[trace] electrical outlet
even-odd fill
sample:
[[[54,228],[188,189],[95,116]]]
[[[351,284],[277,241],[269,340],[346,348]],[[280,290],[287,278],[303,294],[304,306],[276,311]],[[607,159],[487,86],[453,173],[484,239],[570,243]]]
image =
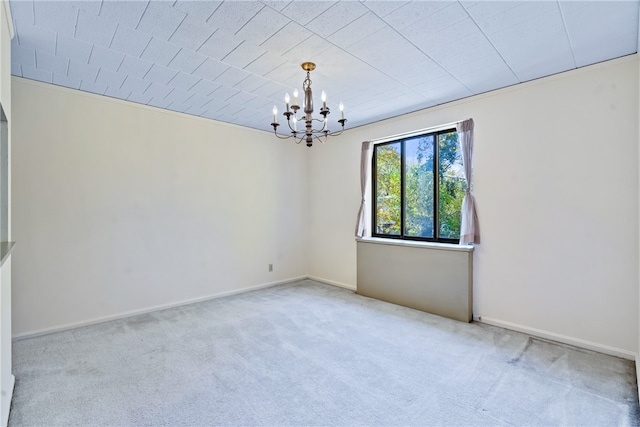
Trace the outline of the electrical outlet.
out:
[[[271,272],[273,271],[273,264],[269,264],[268,267],[268,271]]]

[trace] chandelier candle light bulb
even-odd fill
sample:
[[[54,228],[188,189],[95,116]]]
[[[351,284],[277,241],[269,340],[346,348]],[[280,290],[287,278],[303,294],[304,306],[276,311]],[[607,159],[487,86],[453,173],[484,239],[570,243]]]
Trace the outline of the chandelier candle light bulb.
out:
[[[274,119],[272,125],[276,136],[281,139],[293,138],[298,144],[305,140],[307,147],[312,147],[314,137],[322,143],[330,136],[336,136],[341,134],[344,130],[344,126],[347,120],[344,117],[344,107],[341,102],[339,106],[341,114],[338,122],[342,128],[336,132],[330,132],[328,128],[328,117],[330,110],[326,103],[327,97],[324,89],[321,93],[322,108],[319,111],[321,118],[314,118],[313,95],[311,85],[310,73],[316,68],[315,64],[311,62],[304,62],[301,66],[307,74],[303,83],[304,103],[300,117],[297,112],[302,108],[298,103],[298,97],[299,93],[297,87],[293,92],[293,104],[290,106],[290,98],[288,93],[285,94],[285,111],[283,114],[287,121],[286,125],[289,129],[290,135],[278,134],[277,129],[279,125],[277,118],[277,106],[273,108]],[[304,128],[299,134],[305,133],[301,136],[298,135],[297,124],[298,120],[304,121]],[[314,129],[313,122],[321,123],[320,129]]]

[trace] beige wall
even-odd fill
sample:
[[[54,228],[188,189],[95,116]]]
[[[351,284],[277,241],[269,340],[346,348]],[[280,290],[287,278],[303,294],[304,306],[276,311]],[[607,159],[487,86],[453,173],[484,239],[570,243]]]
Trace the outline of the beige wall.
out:
[[[10,10],[7,0],[0,0],[0,29],[1,27],[0,41],[0,101],[2,101],[7,117],[10,117],[11,89],[11,42],[12,34]]]
[[[11,307],[11,255],[0,269],[0,389],[0,425],[7,425],[11,399],[13,391],[14,379],[12,374],[11,349],[12,312]],[[10,73],[11,59],[11,43],[12,33],[10,13],[8,3],[3,0],[0,5],[0,101],[9,122],[9,189],[11,182],[11,159],[11,140],[12,126],[11,119],[12,115],[11,100],[11,77]],[[11,217],[9,213],[8,233],[11,240]]]
[[[306,275],[308,271],[308,239],[307,148],[276,139],[269,134],[14,77],[13,230],[17,245],[13,255],[14,311],[14,335],[19,336],[230,292]],[[269,263],[274,264],[274,272],[268,272]]]
[[[356,284],[356,248],[354,226],[360,198],[359,159],[362,141],[472,118],[475,122],[474,186],[483,241],[474,252],[474,314],[486,321],[633,358],[638,348],[638,59],[634,55],[478,96],[351,130],[333,142],[316,147],[310,159],[311,227],[310,232],[310,275],[350,286]]]
[[[13,234],[18,243],[14,255],[14,334],[21,335],[228,292],[308,274],[340,285],[356,286],[356,248],[353,232],[359,200],[359,158],[361,141],[474,117],[476,124],[476,141],[474,182],[483,239],[474,252],[474,314],[486,321],[629,357],[638,352],[638,238],[638,209],[638,72],[638,58],[634,55],[350,130],[342,136],[311,150],[272,138],[268,133],[248,130],[56,87],[14,78],[13,163]],[[275,263],[275,273],[267,273],[267,263]]]

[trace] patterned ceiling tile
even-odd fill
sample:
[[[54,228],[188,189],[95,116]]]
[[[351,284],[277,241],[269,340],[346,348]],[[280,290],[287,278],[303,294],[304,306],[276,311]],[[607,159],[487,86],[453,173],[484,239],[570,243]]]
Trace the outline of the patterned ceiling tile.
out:
[[[98,73],[96,79],[96,83],[104,84],[104,85],[112,87],[120,87],[123,85],[124,81],[127,76],[119,73],[107,70],[108,69],[101,68]]]
[[[84,41],[78,39],[66,37],[59,34],[56,39],[55,54],[65,57],[71,60],[75,60],[81,62],[88,62],[92,51],[95,47],[93,45]]]
[[[153,64],[153,63],[143,60],[126,55],[117,71],[123,74],[139,78],[143,78],[150,70]]]
[[[147,104],[151,101],[152,97],[152,96],[136,92],[131,92],[129,96],[128,95],[127,100],[143,104]]]
[[[165,1],[151,1],[148,5],[142,16],[136,28],[138,30],[149,34],[165,41],[171,37],[186,17],[186,13],[172,7],[171,2]]]
[[[235,66],[239,68],[243,68],[250,64],[260,57],[267,53],[265,49],[250,42],[243,42],[227,55],[220,60],[227,64]]]
[[[16,38],[19,45],[23,47],[35,49],[53,54],[55,54],[57,33],[54,32],[41,27],[23,22],[15,21],[15,30],[21,32]]]
[[[266,7],[258,12],[255,16],[236,32],[236,36],[240,37],[246,40],[250,40],[257,45],[261,44],[278,32],[290,22],[289,19],[270,8]]]
[[[70,59],[67,74],[70,77],[83,80],[90,81],[95,81],[97,75],[100,68],[94,65],[76,61]]]
[[[81,80],[70,77],[65,74],[53,74],[53,84],[56,85],[67,87],[67,88],[78,89],[80,88]]]
[[[116,22],[123,26],[130,28],[135,28],[138,24],[149,3],[146,1],[102,1],[99,14],[103,18],[104,18],[112,22]]]
[[[311,2],[299,1],[291,1],[286,7],[281,10],[281,13],[300,25],[305,26],[335,4],[335,1],[315,1]]]
[[[46,2],[44,1],[33,2],[34,24],[38,26],[68,37],[74,37],[75,35],[79,9],[66,7],[60,7],[59,2],[53,1]]]
[[[101,95],[103,95],[107,88],[107,84],[98,83],[91,81],[86,80],[82,80],[79,89],[85,91]]]
[[[321,37],[326,38],[332,34],[356,20],[367,13],[368,9],[358,2],[341,1],[343,2],[337,2],[321,14],[312,20],[306,27]]]
[[[169,67],[183,72],[189,74],[193,73],[197,69],[207,60],[207,57],[201,54],[191,51],[187,49],[181,49],[174,57],[168,65]]]
[[[141,31],[138,31],[132,28],[122,25],[118,25],[115,34],[109,47],[115,50],[135,57],[139,57],[151,40],[152,36]]]
[[[154,37],[153,36],[149,43],[141,54],[140,58],[151,63],[167,66],[176,56],[181,50],[179,46]]]
[[[153,64],[149,71],[142,77],[144,78],[161,85],[166,85],[170,81],[178,74],[177,70],[170,69],[166,67],[157,64]]]
[[[345,100],[351,127],[524,81],[637,52],[639,0],[574,2],[569,0],[547,1],[391,1],[373,0],[351,1],[206,1],[118,0],[45,1],[9,0],[17,36],[12,40],[12,75],[136,102],[270,131],[272,103],[283,109],[283,94],[300,87],[305,75],[299,64],[314,60],[318,68],[311,74],[315,95],[323,88],[330,94],[330,107],[335,108],[337,100]]]
[[[152,96],[152,98],[163,99],[171,92],[173,88],[165,85],[161,85],[154,82],[152,82],[146,90],[144,94]]]
[[[179,90],[186,91],[188,90],[201,80],[199,77],[188,74],[180,71],[177,75],[166,84]]]
[[[195,76],[203,79],[214,80],[223,73],[231,67],[213,59],[209,58],[204,62],[196,69],[191,73]]]
[[[40,70],[33,67],[22,65],[21,68],[22,72],[22,76],[29,79],[40,81],[48,83],[52,83],[53,79],[53,72],[46,70]]]
[[[256,1],[225,1],[217,8],[213,14],[207,21],[207,22],[220,29],[233,35],[238,31],[254,17],[265,5]]]
[[[374,0],[367,0],[362,3],[366,7],[378,16],[382,18],[386,16],[408,3],[407,1],[396,1]]]
[[[97,66],[103,69],[106,69],[112,71],[117,71],[121,64],[124,59],[125,55],[119,52],[100,46],[94,45],[92,51],[91,49],[89,60],[88,58],[89,63]]]
[[[17,63],[32,68],[36,68],[35,57],[36,59],[35,52],[36,52],[34,48],[27,47],[21,46],[17,44],[14,37],[14,42],[11,53],[12,55],[12,64]]]
[[[96,15],[90,13],[79,9],[77,23],[74,36],[76,38],[93,44],[97,44],[105,47],[109,47],[114,37],[117,26],[114,22]]]
[[[220,88],[221,85],[212,81],[203,78],[191,88],[191,91],[200,94],[204,96],[208,96],[216,90]]]
[[[108,86],[104,94],[106,96],[126,100],[129,96],[131,92],[117,87],[112,87]]]
[[[138,92],[136,93],[142,94],[149,88],[152,83],[143,79],[135,77],[128,75],[119,88],[126,91]]]
[[[200,47],[197,52],[210,58],[218,60],[226,56],[241,44],[245,41],[244,40],[230,33],[228,33],[223,30],[218,30],[210,36]]]
[[[208,0],[204,1],[184,0],[177,0],[173,7],[186,13],[192,16],[201,18],[203,21],[207,21],[213,14],[223,3],[221,0]]]
[[[167,94],[164,99],[172,102],[177,104],[181,104],[183,103],[191,97],[194,94],[190,92],[185,90],[174,89]]]
[[[68,65],[68,61],[65,57],[53,55],[49,54],[50,53],[36,51],[36,68],[43,70],[47,70],[53,72],[53,73],[66,74]]]
[[[196,51],[216,32],[217,28],[211,24],[206,22],[201,16],[195,15],[187,15],[187,16],[173,34],[169,40],[172,43],[190,50]]]

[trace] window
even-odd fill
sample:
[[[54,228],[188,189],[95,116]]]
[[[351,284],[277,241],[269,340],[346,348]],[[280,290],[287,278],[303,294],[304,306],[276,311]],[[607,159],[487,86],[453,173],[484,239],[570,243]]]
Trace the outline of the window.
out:
[[[373,192],[373,237],[379,237],[457,243],[460,233],[461,207],[466,187],[457,133],[454,128],[440,131],[416,135],[375,145],[373,152],[372,186]]]

